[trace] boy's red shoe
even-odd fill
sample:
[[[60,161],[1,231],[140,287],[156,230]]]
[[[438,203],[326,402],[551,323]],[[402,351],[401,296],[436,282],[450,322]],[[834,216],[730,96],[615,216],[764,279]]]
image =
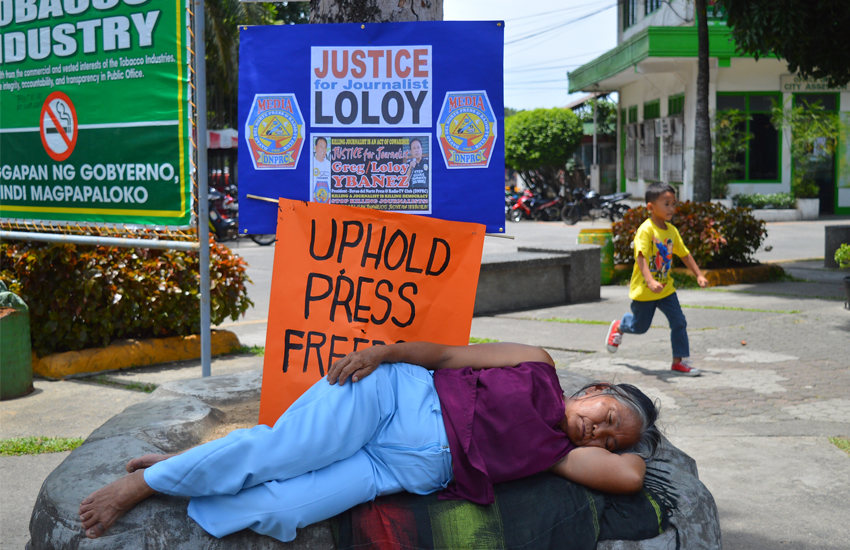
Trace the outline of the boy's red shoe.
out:
[[[688,360],[680,360],[682,361],[672,363],[671,370],[679,374],[687,376],[696,377],[701,375],[701,370],[691,366]]]
[[[607,351],[610,353],[614,353],[617,351],[621,341],[622,335],[619,331],[620,321],[615,319],[611,324],[607,335],[606,340]]]

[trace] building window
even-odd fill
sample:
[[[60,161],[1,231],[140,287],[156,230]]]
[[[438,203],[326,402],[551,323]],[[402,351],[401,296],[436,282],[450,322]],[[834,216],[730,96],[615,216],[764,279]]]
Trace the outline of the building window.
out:
[[[684,94],[677,95],[668,97],[668,116],[673,116],[681,114],[684,112]]]
[[[657,135],[656,128],[655,119],[660,118],[660,100],[655,100],[644,104],[644,118],[641,144],[640,167],[640,175],[644,180],[653,181],[658,181],[660,177],[661,143],[661,137]]]
[[[641,144],[640,167],[640,175],[644,180],[651,181],[658,181],[660,178],[660,137],[657,138],[655,120],[646,120],[640,125],[643,127]]]
[[[638,0],[623,0],[623,28],[624,30],[634,25],[637,21]]]
[[[671,134],[664,137],[663,148],[663,181],[669,182],[682,183],[684,178],[684,118],[683,114],[679,113],[670,115],[668,124]]]
[[[657,10],[661,5],[661,0],[645,0],[645,12],[647,15]]]
[[[655,101],[648,102],[644,104],[644,120],[660,118],[660,100],[653,100]]]
[[[627,124],[626,129],[624,170],[626,179],[637,180],[637,169],[638,147],[641,127],[637,122],[638,117],[637,106],[632,106],[623,114],[627,114]]]
[[[771,123],[771,109],[781,103],[781,95],[777,93],[717,93],[717,111],[738,110],[748,116],[743,129],[752,135],[747,151],[738,158],[739,162],[743,165],[743,169],[732,176],[734,180],[749,182],[774,182],[779,180],[780,166],[780,133]]]

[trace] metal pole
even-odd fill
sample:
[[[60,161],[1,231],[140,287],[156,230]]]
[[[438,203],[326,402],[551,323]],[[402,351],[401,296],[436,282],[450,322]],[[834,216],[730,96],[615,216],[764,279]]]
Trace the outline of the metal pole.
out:
[[[57,243],[68,243],[86,245],[160,249],[191,251],[199,249],[199,243],[187,241],[175,241],[152,239],[136,239],[94,236],[70,235],[8,231],[0,231],[0,239]]]
[[[593,160],[592,165],[598,165],[597,158],[597,106],[598,96],[595,96],[593,102],[593,151],[592,158]]]
[[[211,373],[210,272],[208,179],[207,156],[207,123],[205,55],[205,23],[204,0],[196,0],[194,12],[195,58],[195,87],[197,160],[198,202],[198,221],[200,248],[200,259],[199,263],[201,299],[200,305],[201,320],[200,329],[202,376],[209,377]]]

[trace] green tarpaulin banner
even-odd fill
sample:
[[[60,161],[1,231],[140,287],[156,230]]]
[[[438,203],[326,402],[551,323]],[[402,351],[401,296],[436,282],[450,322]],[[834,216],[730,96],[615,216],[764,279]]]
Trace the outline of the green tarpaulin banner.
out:
[[[188,19],[185,0],[0,0],[0,211],[0,218],[152,225],[186,226],[190,223],[191,203],[188,84]]]

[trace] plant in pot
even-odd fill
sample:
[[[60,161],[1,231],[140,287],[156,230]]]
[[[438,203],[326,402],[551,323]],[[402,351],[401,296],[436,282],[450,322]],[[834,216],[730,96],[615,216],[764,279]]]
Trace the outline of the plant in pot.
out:
[[[835,251],[834,259],[841,269],[850,268],[850,244],[844,243]],[[844,284],[847,301],[845,303],[845,307],[850,308],[850,275],[844,277]]]
[[[791,192],[798,200],[798,206],[805,219],[817,218],[819,208],[819,187],[814,177],[822,158],[834,156],[839,129],[838,119],[835,114],[824,110],[819,103],[787,106],[775,106],[772,111],[771,123],[779,130],[786,130],[785,135],[790,139],[789,146],[791,153],[793,169],[791,184]]]

